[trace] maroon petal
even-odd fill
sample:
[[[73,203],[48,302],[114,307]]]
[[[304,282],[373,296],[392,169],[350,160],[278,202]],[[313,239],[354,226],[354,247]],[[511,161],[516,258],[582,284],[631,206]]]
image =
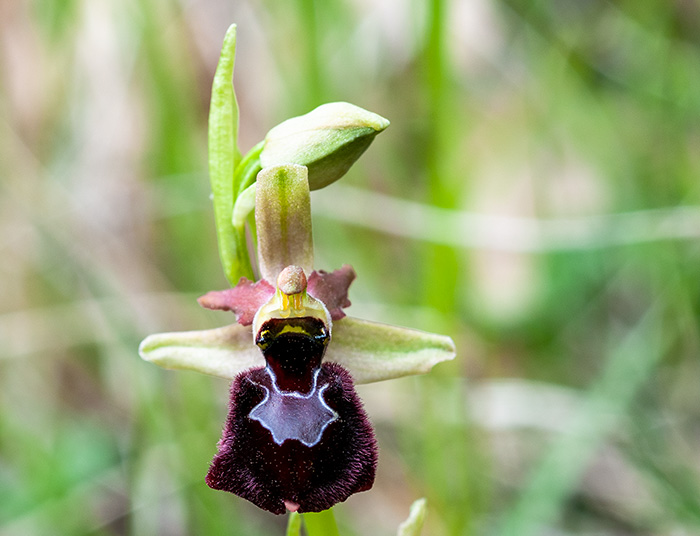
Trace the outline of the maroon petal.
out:
[[[255,283],[245,278],[241,278],[239,282],[235,287],[221,291],[211,291],[198,299],[199,305],[209,309],[231,311],[235,313],[237,322],[243,325],[251,325],[255,315],[259,308],[271,299],[275,292],[275,288],[265,280],[261,280]]]
[[[308,293],[315,298],[324,303],[330,314],[333,320],[338,320],[346,316],[342,309],[352,305],[348,298],[348,290],[350,285],[357,275],[351,266],[346,264],[339,269],[329,273],[324,271],[314,271],[308,279]]]
[[[273,513],[281,514],[286,511],[285,502],[299,505],[298,512],[318,512],[329,508],[353,494],[371,488],[374,481],[377,458],[377,449],[373,431],[356,393],[349,373],[339,365],[332,363],[323,363],[318,376],[318,384],[325,402],[339,417],[326,425],[319,440],[309,446],[296,439],[288,439],[279,444],[275,442],[270,431],[257,420],[249,418],[251,411],[264,401],[268,390],[272,387],[269,373],[263,367],[240,374],[232,383],[230,409],[221,441],[206,478],[207,484],[212,488],[232,492]]]

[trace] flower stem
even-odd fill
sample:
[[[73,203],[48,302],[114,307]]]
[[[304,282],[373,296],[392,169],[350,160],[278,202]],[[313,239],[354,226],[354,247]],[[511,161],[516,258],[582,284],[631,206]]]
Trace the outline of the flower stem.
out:
[[[288,522],[286,532],[286,536],[300,536],[301,534],[302,519],[300,514],[297,512],[290,512],[288,518]]]
[[[308,536],[340,536],[332,508],[318,513],[307,513],[303,514],[305,528]]]
[[[242,159],[235,169],[233,184],[234,197],[238,196],[248,187],[255,182],[256,176],[261,169],[260,160],[260,155],[265,144],[262,140],[250,150]]]

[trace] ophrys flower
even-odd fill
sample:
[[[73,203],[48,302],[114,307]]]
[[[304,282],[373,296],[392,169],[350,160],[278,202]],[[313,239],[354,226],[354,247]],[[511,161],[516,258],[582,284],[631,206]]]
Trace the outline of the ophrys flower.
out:
[[[450,338],[346,317],[342,309],[350,305],[346,293],[355,273],[348,265],[332,273],[314,272],[308,179],[306,166],[286,165],[263,169],[257,177],[255,215],[258,234],[258,261],[262,278],[254,283],[244,278],[232,289],[208,293],[199,300],[205,307],[234,311],[239,323],[214,330],[153,335],[143,341],[140,351],[143,358],[167,368],[189,369],[232,379],[229,413],[221,440],[206,481],[211,487],[232,492],[276,514],[289,510],[321,511],[373,485],[378,450],[372,430],[352,382],[370,382],[425,372],[436,363],[454,357],[454,346]]]
[[[198,300],[203,307],[233,311],[237,323],[211,330],[150,335],[140,344],[141,357],[166,368],[194,370],[232,380],[228,418],[206,481],[213,488],[232,492],[275,514],[286,510],[317,513],[373,485],[377,456],[376,440],[353,385],[427,372],[434,364],[454,357],[454,345],[448,337],[346,317],[342,309],[349,306],[348,289],[356,274],[348,264],[333,272],[314,271],[309,190],[324,187],[339,179],[388,124],[386,119],[348,103],[331,103],[273,128],[263,141],[242,158],[237,146],[238,112],[232,78],[236,36],[234,25],[227,32],[214,81],[209,122],[209,164],[219,248],[223,269],[233,288],[209,293]],[[259,277],[255,281],[246,241],[246,219],[254,208]]]

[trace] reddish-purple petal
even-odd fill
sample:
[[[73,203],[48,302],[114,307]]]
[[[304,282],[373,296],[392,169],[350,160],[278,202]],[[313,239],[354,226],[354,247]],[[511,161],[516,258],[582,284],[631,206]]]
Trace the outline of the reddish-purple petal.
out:
[[[315,298],[324,303],[330,314],[333,320],[338,320],[346,316],[342,309],[352,305],[348,298],[348,290],[350,285],[355,278],[356,274],[352,266],[346,264],[339,269],[329,273],[324,271],[314,271],[308,279],[308,293]]]
[[[275,288],[265,280],[254,282],[242,277],[235,287],[221,291],[212,291],[197,299],[200,305],[209,309],[231,311],[236,315],[236,319],[239,324],[246,325],[251,325],[258,309],[272,298],[275,292]]]

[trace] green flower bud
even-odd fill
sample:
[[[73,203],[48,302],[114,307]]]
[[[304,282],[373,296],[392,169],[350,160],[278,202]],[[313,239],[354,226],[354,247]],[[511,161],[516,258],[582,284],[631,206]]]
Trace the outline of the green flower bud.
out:
[[[259,159],[263,168],[271,166],[291,163],[308,167],[308,179],[311,190],[320,189],[341,178],[367,148],[375,136],[389,125],[389,121],[378,115],[351,104],[342,102],[321,105],[307,114],[289,119],[269,130]]]

